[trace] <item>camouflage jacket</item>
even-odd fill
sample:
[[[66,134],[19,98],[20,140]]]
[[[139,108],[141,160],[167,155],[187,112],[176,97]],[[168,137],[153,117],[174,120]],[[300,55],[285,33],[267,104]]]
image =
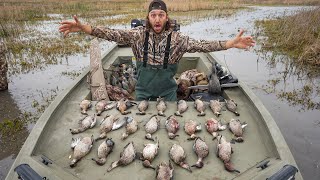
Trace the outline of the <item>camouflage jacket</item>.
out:
[[[182,58],[183,54],[187,52],[191,53],[198,52],[210,52],[222,50],[226,50],[226,41],[218,41],[196,40],[177,32],[171,30],[167,30],[159,34],[157,34],[150,30],[149,38],[148,43],[148,64],[155,65],[159,65],[163,64],[164,57],[167,40],[168,35],[172,32],[171,42],[170,47],[170,51],[168,63],[173,64],[178,63],[181,58]],[[146,28],[142,27],[138,27],[131,29],[126,30],[122,30],[112,29],[104,27],[93,27],[91,35],[111,41],[123,44],[127,44],[132,47],[133,52],[138,62],[139,61],[143,61],[143,56],[144,44],[146,32]]]

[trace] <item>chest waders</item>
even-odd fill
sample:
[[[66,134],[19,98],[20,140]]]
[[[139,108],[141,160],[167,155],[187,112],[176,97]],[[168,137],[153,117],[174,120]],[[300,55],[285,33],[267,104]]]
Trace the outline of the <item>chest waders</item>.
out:
[[[169,55],[170,51],[171,33],[168,35],[167,42],[165,50],[165,55],[163,65],[151,65],[147,63],[148,59],[148,48],[149,32],[146,32],[146,35],[144,45],[144,51],[143,62],[137,61],[138,76],[136,88],[136,100],[144,100],[148,99],[152,100],[156,100],[156,98],[160,96],[165,98],[166,101],[176,101],[177,99],[176,93],[177,87],[176,81],[173,78],[177,71],[178,64],[168,64]]]

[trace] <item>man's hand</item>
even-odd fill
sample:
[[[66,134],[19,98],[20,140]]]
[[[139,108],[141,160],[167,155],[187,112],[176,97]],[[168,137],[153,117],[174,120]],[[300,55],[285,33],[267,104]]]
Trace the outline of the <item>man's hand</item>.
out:
[[[63,33],[65,38],[70,32],[78,32],[82,31],[88,34],[91,34],[92,28],[91,30],[91,26],[82,24],[81,23],[78,19],[76,15],[73,16],[74,20],[75,21],[64,21],[60,22],[59,32]]]
[[[226,46],[228,48],[232,48],[247,49],[247,50],[251,47],[255,45],[255,42],[251,36],[247,36],[243,37],[242,36],[244,32],[245,31],[241,29],[239,33],[234,39],[227,41]]]

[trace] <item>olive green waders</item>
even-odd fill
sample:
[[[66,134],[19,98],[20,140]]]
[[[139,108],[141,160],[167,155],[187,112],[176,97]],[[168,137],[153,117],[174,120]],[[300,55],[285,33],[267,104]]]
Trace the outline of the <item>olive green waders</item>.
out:
[[[156,100],[156,98],[160,96],[165,98],[166,101],[176,101],[177,99],[176,91],[177,89],[177,85],[174,76],[176,73],[178,64],[168,64],[166,69],[164,69],[162,65],[158,66],[154,66],[147,64],[146,67],[143,67],[142,62],[137,62],[138,76],[136,88],[136,100],[145,100],[149,99],[152,100]]]
[[[144,51],[143,62],[139,61],[137,63],[138,76],[136,88],[136,100],[156,100],[157,97],[163,97],[167,101],[177,101],[176,89],[177,91],[177,85],[174,76],[177,71],[177,64],[168,64],[168,62],[170,51],[171,33],[168,35],[164,58],[163,65],[151,65],[147,63],[148,59],[148,47],[149,33],[147,30],[144,45]]]

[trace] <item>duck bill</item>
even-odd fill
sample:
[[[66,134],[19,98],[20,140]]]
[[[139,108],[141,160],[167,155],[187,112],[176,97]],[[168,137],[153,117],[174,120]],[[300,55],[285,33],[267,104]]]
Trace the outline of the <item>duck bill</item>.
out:
[[[189,140],[193,140],[197,138],[198,137],[194,134],[193,134],[188,138],[186,139]]]
[[[86,115],[88,115],[86,110],[82,110],[81,113],[81,114]]]
[[[191,166],[192,167],[202,168],[204,164],[203,165],[202,158],[199,158],[197,162],[195,162],[197,163]]]
[[[150,161],[146,160],[143,162],[143,166],[147,168],[150,168],[155,170],[155,167],[152,166]]]
[[[95,141],[106,138],[107,136],[108,135],[104,132],[100,134],[99,137],[96,138]]]
[[[171,133],[168,133],[169,139],[173,139],[178,136],[179,136],[179,135]]]
[[[121,139],[124,140],[129,136],[127,133],[123,133]]]
[[[145,115],[147,113],[145,111],[141,111],[136,113],[138,115]]]
[[[226,170],[230,172],[235,172],[240,173],[240,171],[234,168],[232,164],[229,162],[225,162],[224,165]]]
[[[102,113],[102,111],[97,111],[97,116],[100,116]]]
[[[183,117],[179,111],[178,111],[174,113],[176,116]]]
[[[155,139],[151,137],[153,136],[149,133],[145,135],[145,138],[149,140],[155,141]]]
[[[76,163],[79,161],[77,159],[73,159],[70,164],[71,169],[72,168],[76,166]]]
[[[107,170],[107,172],[109,172],[115,168],[119,166],[119,161],[114,161],[116,162],[112,162],[110,166]]]
[[[216,117],[219,117],[221,114],[222,113],[216,112],[214,113]]]
[[[161,111],[159,111],[158,114],[160,116],[166,117],[166,115]]]
[[[238,137],[234,139],[236,140],[235,141],[239,143],[245,142],[244,141],[243,137]]]
[[[91,159],[96,162],[96,164],[100,165],[101,166],[105,164],[106,162],[106,158],[102,158],[97,160],[94,158]]]
[[[183,168],[187,170],[192,173],[192,171],[190,167],[187,163],[183,162],[182,161],[179,165]]]
[[[201,113],[197,115],[199,116],[205,116],[206,114],[206,113],[202,111],[203,112],[199,112]]]
[[[215,132],[212,133],[213,139],[211,140],[215,140],[219,135],[219,133]]]

